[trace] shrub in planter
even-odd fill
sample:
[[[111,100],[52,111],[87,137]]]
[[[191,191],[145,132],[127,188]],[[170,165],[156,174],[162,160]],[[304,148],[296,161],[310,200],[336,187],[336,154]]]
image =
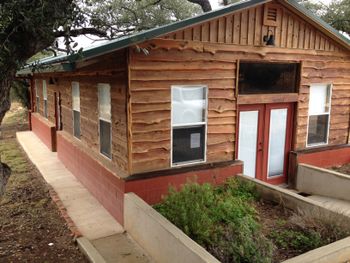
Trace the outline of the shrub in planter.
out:
[[[214,187],[209,184],[200,185],[196,183],[191,183],[184,185],[181,191],[177,192],[171,188],[169,195],[165,197],[162,203],[155,206],[157,210],[194,240],[205,248],[222,262],[271,262],[273,249],[273,244],[261,233],[261,227],[257,221],[257,214],[254,208],[249,202],[257,197],[255,193],[254,185],[234,179],[230,179],[227,184],[221,187]]]

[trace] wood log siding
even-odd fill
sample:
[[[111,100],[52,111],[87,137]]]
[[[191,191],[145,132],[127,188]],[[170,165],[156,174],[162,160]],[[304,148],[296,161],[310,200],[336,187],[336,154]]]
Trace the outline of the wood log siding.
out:
[[[263,19],[264,13],[264,5],[260,5],[255,7],[228,15],[194,26],[163,36],[167,39],[198,41],[216,43],[222,43],[239,45],[260,46],[264,46],[263,37],[270,29],[275,37],[275,46],[283,48],[305,49],[309,49],[331,51],[337,51],[342,49],[332,40],[319,31],[313,26],[308,24],[296,15],[277,2],[272,5],[278,7],[277,22],[277,26],[270,26],[264,25]]]
[[[132,160],[132,172],[135,173],[170,168],[171,134],[171,85],[179,85],[202,84],[208,86],[208,124],[207,147],[207,162],[214,162],[234,159],[234,137],[236,110],[236,106],[234,90],[236,65],[234,61],[229,62],[213,60],[209,53],[200,58],[196,58],[192,53],[171,51],[167,52],[159,51],[152,51],[150,57],[137,53],[132,53],[130,62],[131,80],[130,88],[132,132],[131,136]],[[160,61],[157,55],[162,56]]]
[[[63,130],[73,137],[72,102],[71,82],[75,81],[79,82],[80,92],[80,96],[81,138],[80,142],[82,146],[93,151],[94,155],[110,169],[120,176],[125,177],[128,173],[128,157],[127,134],[126,91],[127,93],[127,71],[125,53],[120,51],[105,56],[100,60],[94,60],[94,63],[84,62],[84,67],[80,66],[77,72],[73,72],[62,74],[52,74],[59,81],[54,85],[48,85],[49,122],[55,123],[54,114],[54,91],[61,91],[61,105]],[[112,135],[112,162],[107,160],[99,154],[98,113],[98,100],[97,83],[109,83],[111,87]],[[45,76],[38,75],[40,87],[38,91],[42,90],[42,80]],[[39,93],[41,98],[40,106],[42,115],[42,94]]]
[[[350,78],[347,73],[350,69],[350,57],[348,53],[337,51],[318,51],[312,52],[293,49],[270,48],[262,50],[258,47],[243,47],[252,52],[242,52],[241,46],[233,45],[229,47],[225,44],[200,43],[201,47],[191,41],[163,40],[156,39],[140,45],[149,49],[150,55],[145,55],[132,50],[130,62],[130,82],[131,110],[132,172],[134,173],[165,169],[170,167],[170,138],[171,106],[170,89],[171,85],[203,84],[208,86],[208,114],[207,161],[214,162],[234,159],[237,108],[235,95],[236,65],[237,60],[293,62],[302,62],[302,69],[301,84],[298,97],[294,149],[305,149],[308,109],[309,85],[313,83],[333,83],[332,106],[329,140],[330,145],[342,144],[346,143],[349,125],[350,103]]]

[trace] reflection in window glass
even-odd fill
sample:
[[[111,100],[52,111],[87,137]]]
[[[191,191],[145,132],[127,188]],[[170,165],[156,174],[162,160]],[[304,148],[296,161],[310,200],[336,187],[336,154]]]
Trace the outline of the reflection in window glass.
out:
[[[202,86],[173,86],[172,91],[172,163],[176,164],[205,161],[205,149],[206,127],[206,118],[207,104],[206,106],[207,89]]]
[[[307,145],[310,146],[322,144],[327,144],[328,142],[329,125],[330,117],[331,93],[331,85],[327,84],[316,84],[310,86],[309,107],[308,133],[307,140]]]

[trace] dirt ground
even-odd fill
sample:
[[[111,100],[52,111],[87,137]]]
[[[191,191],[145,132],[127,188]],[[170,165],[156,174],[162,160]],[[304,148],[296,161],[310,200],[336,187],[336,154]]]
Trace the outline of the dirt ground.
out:
[[[342,173],[350,175],[350,163],[348,164],[346,164],[342,166],[336,167],[332,167],[331,169],[336,171]]]
[[[88,262],[80,251],[79,251],[67,226],[65,221],[61,216],[55,204],[51,200],[48,189],[45,182],[37,170],[30,162],[18,144],[15,138],[15,132],[19,130],[25,130],[29,126],[26,122],[26,112],[19,104],[14,103],[10,112],[7,114],[1,127],[0,140],[0,151],[1,161],[6,163],[12,168],[12,174],[10,178],[4,195],[0,200],[0,262]]]

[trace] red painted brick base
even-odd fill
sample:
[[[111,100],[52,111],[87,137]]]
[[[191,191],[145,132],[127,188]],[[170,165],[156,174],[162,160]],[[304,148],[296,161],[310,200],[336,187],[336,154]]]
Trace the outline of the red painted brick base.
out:
[[[37,113],[32,113],[30,114],[31,120],[31,124],[32,130],[41,140],[51,151],[55,152],[56,150],[56,131],[55,126],[41,116]]]
[[[162,196],[167,194],[170,186],[178,188],[190,180],[195,181],[201,184],[206,182],[211,183],[215,185],[224,183],[226,179],[235,175],[239,173],[242,173],[243,169],[242,163],[238,162],[237,164],[233,164],[228,166],[194,171],[164,176],[159,176],[147,179],[138,180],[130,181],[126,182],[125,189],[126,192],[134,192],[149,204],[153,204],[157,203],[161,201]]]
[[[324,168],[341,165],[348,163],[350,163],[350,146],[346,146],[343,148],[331,149],[317,152],[309,153],[299,153],[297,156],[297,163],[304,163]]]
[[[178,188],[189,180],[196,178],[196,181],[200,183],[209,182],[215,184],[222,184],[227,178],[242,172],[242,163],[240,162],[225,166],[216,168],[212,168],[164,176],[159,176],[140,180],[126,181],[119,178],[91,156],[88,152],[83,150],[78,142],[73,142],[62,132],[57,132],[57,149],[58,157],[64,164],[77,178],[96,198],[110,213],[114,217],[122,224],[124,220],[123,215],[124,193],[129,192],[134,192],[151,205],[160,201],[163,195],[167,193],[170,185]]]
[[[71,142],[59,131],[57,134],[57,151],[58,157],[64,164],[77,178],[95,197],[109,212],[114,217],[123,225],[124,188],[124,181],[116,177],[113,173],[106,169],[90,155],[82,150],[78,145]]]
[[[323,168],[328,168],[334,166],[338,166],[350,163],[350,145],[341,145],[343,146],[326,147],[317,149],[313,149],[297,152],[290,152],[289,179],[289,183],[291,186],[295,186],[295,183],[297,171],[297,167],[299,163],[303,163]]]

